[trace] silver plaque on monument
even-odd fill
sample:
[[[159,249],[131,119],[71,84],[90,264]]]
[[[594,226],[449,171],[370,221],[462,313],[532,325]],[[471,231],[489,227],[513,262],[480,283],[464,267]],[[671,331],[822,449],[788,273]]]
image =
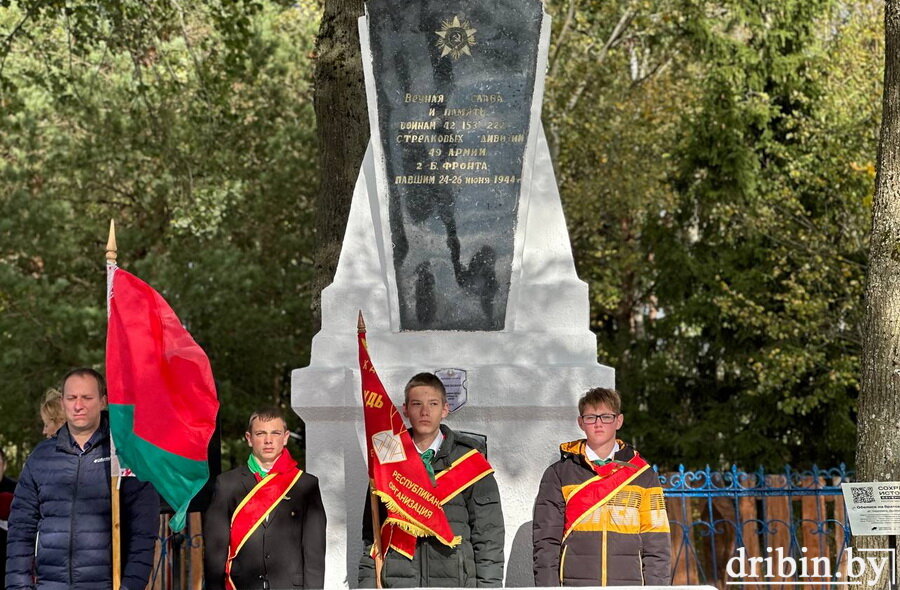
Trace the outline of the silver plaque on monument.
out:
[[[467,371],[462,369],[448,368],[435,370],[434,375],[439,378],[443,384],[446,391],[448,404],[450,405],[450,411],[454,412],[465,404],[467,400]]]

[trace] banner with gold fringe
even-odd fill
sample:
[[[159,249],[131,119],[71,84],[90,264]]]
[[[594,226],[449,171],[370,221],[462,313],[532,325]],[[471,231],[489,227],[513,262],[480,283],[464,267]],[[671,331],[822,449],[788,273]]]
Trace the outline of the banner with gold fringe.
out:
[[[372,363],[367,347],[364,324],[359,329],[358,342],[369,475],[372,491],[386,506],[389,515],[385,522],[415,537],[432,536],[446,546],[453,547],[461,543],[461,538],[454,535],[438,498],[436,484],[432,483],[417,450],[398,410],[388,395]],[[385,554],[390,545],[382,545],[382,550]]]
[[[435,494],[443,505],[481,479],[494,472],[484,455],[474,449],[455,461],[446,469],[436,474],[436,481]],[[384,523],[381,531],[382,547],[391,548],[411,559],[415,552],[416,538],[408,533],[403,527],[403,523],[394,518],[388,517]]]

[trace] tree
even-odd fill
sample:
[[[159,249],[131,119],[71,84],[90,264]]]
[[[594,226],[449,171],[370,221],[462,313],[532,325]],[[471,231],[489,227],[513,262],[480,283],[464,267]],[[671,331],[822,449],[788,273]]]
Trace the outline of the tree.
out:
[[[44,12],[28,13],[28,4],[0,8],[0,29],[18,32],[5,44],[0,132],[0,366],[6,376],[0,387],[5,416],[0,426],[0,441],[18,464],[39,436],[38,399],[68,367],[85,364],[102,368],[105,325],[103,246],[110,217],[117,218],[121,263],[161,291],[209,355],[222,401],[223,438],[236,450],[250,411],[259,404],[290,404],[289,371],[304,362],[311,341],[312,203],[317,176],[310,54],[319,13],[308,1],[285,6],[247,2],[196,5],[111,0],[76,10],[95,10],[81,23],[61,4],[46,3]]]
[[[831,2],[659,2],[606,5],[607,18],[575,2],[558,4],[561,13],[575,5],[574,15],[556,19],[570,26],[569,46],[550,51],[563,57],[549,86],[545,117],[560,127],[559,178],[580,276],[589,281],[601,362],[614,366],[626,399],[627,433],[646,452],[671,466],[736,463],[744,465],[852,461],[846,450],[853,441],[859,341],[859,317],[868,218],[867,195],[872,182],[868,161],[874,142],[876,70],[865,57],[873,41],[872,6],[863,4],[835,8]],[[615,38],[599,71],[585,84],[592,61],[591,42]],[[572,88],[583,92],[574,110],[569,108]],[[627,29],[615,31],[625,12],[632,14]]]
[[[316,200],[316,226],[315,275],[313,290],[316,294],[314,305],[318,317],[321,291],[332,282],[340,253],[354,188],[369,136],[368,118],[357,18],[363,14],[363,0],[324,0],[324,11],[316,41],[315,98],[316,120],[320,151],[320,185]]]
[[[862,345],[858,435],[856,451],[857,463],[857,480],[862,481],[897,481],[900,477],[900,467],[896,458],[900,455],[900,438],[897,434],[897,426],[900,422],[900,65],[896,59],[900,46],[900,4],[895,0],[885,0],[884,86],[882,105],[882,120],[877,163],[877,171],[866,282]],[[857,546],[868,548],[886,547],[885,537],[853,536]],[[879,583],[879,588],[886,588],[888,580],[886,575]]]

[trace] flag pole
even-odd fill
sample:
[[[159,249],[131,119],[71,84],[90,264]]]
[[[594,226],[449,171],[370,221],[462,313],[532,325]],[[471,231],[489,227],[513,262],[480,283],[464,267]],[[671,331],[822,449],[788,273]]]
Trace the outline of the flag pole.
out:
[[[381,574],[383,566],[383,559],[381,539],[381,525],[379,511],[379,504],[376,496],[372,490],[372,485],[370,485],[370,500],[372,516],[373,534],[373,539],[375,551],[374,562],[375,560],[375,574],[376,588],[381,590],[382,586]]]
[[[374,560],[375,566],[375,581],[377,590],[382,588],[382,580],[383,556],[381,538],[381,522],[379,510],[379,503],[376,495],[374,492],[374,487],[370,482],[370,503],[373,532],[373,540],[375,552]],[[361,309],[359,310],[358,321],[358,333],[364,335],[366,331],[366,327]]]
[[[119,485],[120,475],[120,468],[118,458],[115,451],[115,446],[110,433],[110,447],[111,501],[112,523],[112,572],[113,590],[121,590],[121,549],[120,534],[121,530]],[[107,312],[109,316],[113,277],[117,266],[117,249],[114,220],[111,219],[108,240],[106,247],[107,288]]]

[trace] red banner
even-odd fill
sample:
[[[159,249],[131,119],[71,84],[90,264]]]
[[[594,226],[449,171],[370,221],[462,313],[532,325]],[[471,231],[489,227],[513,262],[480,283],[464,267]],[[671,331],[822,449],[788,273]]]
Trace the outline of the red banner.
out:
[[[373,492],[387,507],[389,521],[415,537],[433,536],[447,546],[453,547],[461,542],[461,538],[454,535],[445,515],[439,498],[416,448],[399,412],[387,394],[375,370],[368,353],[364,328],[360,328],[358,338],[363,406],[370,480]],[[384,546],[382,550],[386,552],[388,547]]]
[[[481,453],[473,449],[450,466],[436,475],[436,482],[435,493],[442,505],[446,503],[461,492],[481,479],[494,472],[492,467]],[[391,548],[411,559],[415,553],[416,539],[400,527],[403,525],[388,517],[382,527],[382,547]]]

